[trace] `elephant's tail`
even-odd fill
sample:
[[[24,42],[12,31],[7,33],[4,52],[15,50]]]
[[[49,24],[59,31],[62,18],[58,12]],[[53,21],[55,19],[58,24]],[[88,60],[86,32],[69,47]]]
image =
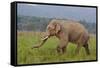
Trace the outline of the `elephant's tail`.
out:
[[[91,45],[91,36],[89,34],[88,44]]]
[[[91,42],[90,38],[89,37],[88,43],[90,46]]]

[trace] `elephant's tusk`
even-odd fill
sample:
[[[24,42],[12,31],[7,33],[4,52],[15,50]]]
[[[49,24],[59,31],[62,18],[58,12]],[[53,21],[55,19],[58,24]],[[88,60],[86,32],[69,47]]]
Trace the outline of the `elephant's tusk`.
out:
[[[48,38],[48,36],[47,36],[44,38],[40,40],[44,40]]]

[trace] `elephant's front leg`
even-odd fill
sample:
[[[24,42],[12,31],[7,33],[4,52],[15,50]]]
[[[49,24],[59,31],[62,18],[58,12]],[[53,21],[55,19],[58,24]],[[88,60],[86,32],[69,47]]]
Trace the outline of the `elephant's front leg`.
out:
[[[66,47],[68,43],[67,39],[66,41],[64,40],[60,40],[60,42],[57,47],[57,52],[61,54],[65,53]]]

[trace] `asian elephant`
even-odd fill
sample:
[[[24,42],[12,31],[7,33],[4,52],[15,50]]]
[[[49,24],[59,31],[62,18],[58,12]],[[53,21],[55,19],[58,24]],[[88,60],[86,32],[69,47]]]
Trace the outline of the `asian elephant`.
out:
[[[46,29],[46,36],[43,38],[41,43],[36,46],[33,46],[33,48],[37,48],[43,45],[47,39],[51,37],[52,36],[56,36],[60,41],[57,47],[57,52],[60,53],[65,53],[65,50],[69,42],[76,44],[77,46],[75,53],[78,54],[81,47],[84,47],[87,55],[91,54],[90,53],[88,45],[89,35],[88,31],[86,30],[84,26],[77,21],[71,20],[62,20],[54,19],[52,20],[51,20]]]

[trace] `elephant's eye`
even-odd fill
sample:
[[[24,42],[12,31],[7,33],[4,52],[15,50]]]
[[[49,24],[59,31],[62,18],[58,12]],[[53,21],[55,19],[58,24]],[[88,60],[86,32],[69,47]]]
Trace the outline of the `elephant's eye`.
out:
[[[50,27],[48,27],[48,31],[49,29],[50,31],[54,29]]]

